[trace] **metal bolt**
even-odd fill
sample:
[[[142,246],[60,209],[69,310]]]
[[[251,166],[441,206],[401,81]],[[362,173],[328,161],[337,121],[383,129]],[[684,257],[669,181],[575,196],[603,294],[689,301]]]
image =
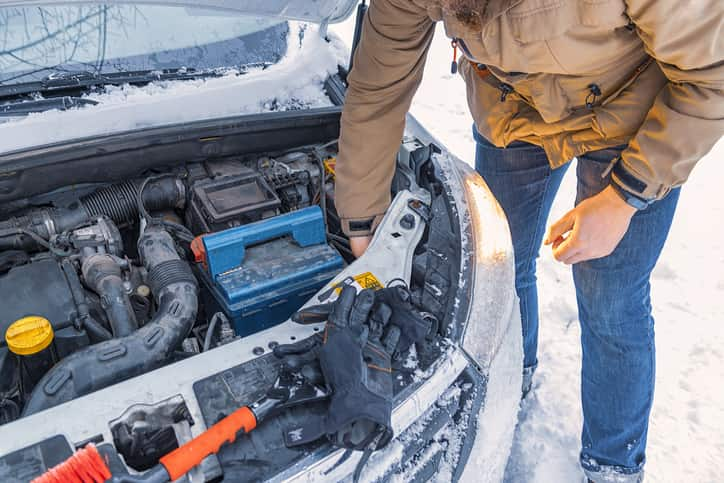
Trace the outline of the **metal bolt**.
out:
[[[400,225],[403,229],[408,230],[412,230],[415,226],[415,220],[414,216],[408,213],[402,217],[400,221]]]

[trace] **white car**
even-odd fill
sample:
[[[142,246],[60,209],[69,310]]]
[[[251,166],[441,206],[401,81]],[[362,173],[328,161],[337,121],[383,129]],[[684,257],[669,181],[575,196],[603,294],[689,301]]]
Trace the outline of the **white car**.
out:
[[[299,325],[289,318],[298,308],[328,300],[342,284],[372,289],[401,283],[409,288],[416,308],[435,330],[395,362],[394,440],[361,468],[363,481],[500,481],[512,441],[521,389],[522,347],[512,248],[505,216],[481,177],[447,151],[410,115],[399,152],[391,206],[365,255],[354,261],[334,208],[334,171],[349,52],[341,40],[328,33],[327,25],[366,11],[351,0],[111,1],[101,4],[70,0],[0,1],[0,376],[0,482],[30,481],[91,442],[109,454],[114,475],[142,476],[163,456],[241,406],[252,403],[273,384],[278,366],[272,347],[316,336],[321,324]],[[327,406],[319,401],[302,404],[269,419],[183,476],[180,481],[340,481],[353,475],[362,454],[347,454],[324,441],[302,447],[285,447],[282,429]]]

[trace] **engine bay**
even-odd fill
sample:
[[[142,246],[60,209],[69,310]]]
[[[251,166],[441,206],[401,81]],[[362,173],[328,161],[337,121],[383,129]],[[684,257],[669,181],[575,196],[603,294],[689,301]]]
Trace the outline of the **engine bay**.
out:
[[[21,209],[4,208],[0,223],[0,292],[5,300],[0,309],[0,426],[178,361],[183,360],[282,323],[354,260],[334,207],[334,176],[336,141],[277,152],[224,157],[145,171],[128,180],[68,186],[26,199]],[[442,247],[430,258],[421,244],[414,258],[410,289],[418,305],[426,307],[430,318],[442,318],[446,307],[442,294],[452,285],[440,267],[447,266]],[[430,168],[431,148],[410,140],[401,147],[392,193],[408,188],[423,176],[422,164]],[[425,231],[427,246],[438,238],[448,245],[444,202],[413,207],[429,219],[431,211],[440,210],[440,226]],[[370,273],[350,282],[372,289],[381,283]]]
[[[254,142],[254,136],[222,138],[201,136],[188,161],[178,161],[181,145],[140,145],[141,156],[105,148],[85,158],[77,154],[67,164],[12,171],[0,190],[0,292],[6,301],[0,307],[0,427],[13,434],[33,420],[33,427],[6,447],[0,459],[0,480],[24,482],[25,475],[38,474],[92,441],[120,474],[142,472],[221,417],[264,394],[278,373],[278,361],[271,353],[275,346],[322,335],[321,328],[288,321],[300,307],[329,302],[344,284],[374,289],[401,284],[409,291],[413,307],[430,323],[429,336],[392,360],[396,414],[401,429],[407,427],[420,409],[430,406],[467,365],[466,358],[452,343],[460,335],[457,312],[464,309],[465,290],[458,287],[461,245],[456,209],[444,184],[445,175],[432,160],[437,147],[412,138],[402,139],[391,189],[393,201],[366,254],[356,262],[341,228],[334,201],[337,131],[327,133],[316,124],[313,137],[291,128],[284,138]],[[250,476],[237,462],[254,461],[253,481],[264,480],[333,453],[322,441],[295,449],[287,448],[281,436],[285,427],[324,411],[324,402],[297,406],[260,425],[253,438],[241,438],[205,462],[188,481],[239,481]],[[460,401],[479,396],[469,383]],[[45,171],[54,173],[41,180],[32,176]],[[405,458],[416,459],[424,444]],[[242,139],[252,143],[239,149]]]
[[[343,236],[327,237],[328,225],[338,227],[333,207],[333,171],[336,143],[268,155],[257,155],[189,164],[145,173],[134,179],[101,185],[71,186],[31,200],[31,206],[0,220],[0,292],[5,300],[0,311],[0,425],[223,344],[285,321],[309,296],[336,275],[351,257]],[[205,248],[205,237],[223,235],[225,247]],[[307,239],[300,241],[290,228],[302,223]]]

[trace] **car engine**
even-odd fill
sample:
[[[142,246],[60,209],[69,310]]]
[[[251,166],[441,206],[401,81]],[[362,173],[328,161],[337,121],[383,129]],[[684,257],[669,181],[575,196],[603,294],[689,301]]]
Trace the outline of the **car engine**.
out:
[[[3,208],[0,231],[0,335],[0,425],[37,412],[258,331],[287,319],[308,297],[335,276],[350,258],[346,240],[340,236],[333,204],[335,143],[285,152],[178,165],[115,183],[72,186],[27,200],[22,208]],[[292,226],[305,229],[302,237]]]

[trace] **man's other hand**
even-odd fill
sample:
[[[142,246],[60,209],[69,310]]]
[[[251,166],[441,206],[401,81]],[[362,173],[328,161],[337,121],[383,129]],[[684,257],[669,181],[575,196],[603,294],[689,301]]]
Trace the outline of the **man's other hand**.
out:
[[[353,254],[357,259],[365,252],[369,245],[371,240],[371,236],[362,236],[358,237],[350,237],[350,247]]]
[[[544,244],[552,246],[554,256],[557,260],[567,264],[573,264],[607,256],[613,252],[618,245],[629,228],[630,221],[636,210],[622,199],[615,191],[613,187],[609,186],[600,193],[585,200],[549,228]]]

